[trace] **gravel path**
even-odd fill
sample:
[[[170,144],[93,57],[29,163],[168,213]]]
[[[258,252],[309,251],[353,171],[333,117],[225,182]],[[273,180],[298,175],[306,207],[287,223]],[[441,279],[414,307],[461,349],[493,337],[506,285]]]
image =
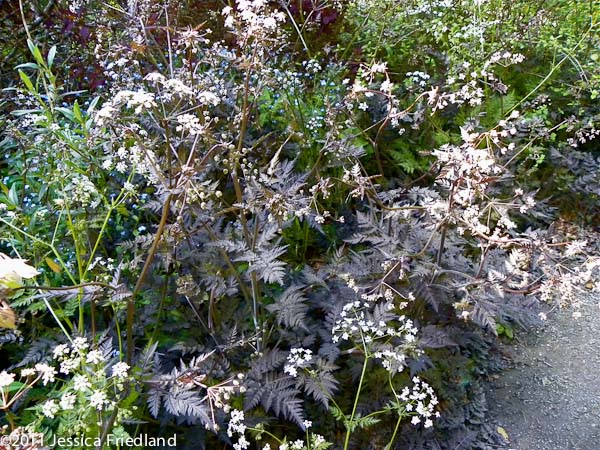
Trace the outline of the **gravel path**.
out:
[[[514,450],[600,450],[600,295],[589,293],[582,298],[581,317],[575,321],[572,310],[563,310],[550,314],[544,327],[527,333],[520,342],[504,347],[510,361],[508,370],[494,377],[487,394],[491,420],[495,425],[503,428],[508,435],[509,443],[503,448]]]

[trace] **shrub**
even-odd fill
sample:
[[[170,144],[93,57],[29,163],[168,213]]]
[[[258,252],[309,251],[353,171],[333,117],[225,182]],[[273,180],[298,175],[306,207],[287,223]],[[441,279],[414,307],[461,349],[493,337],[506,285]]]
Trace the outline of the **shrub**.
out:
[[[69,438],[80,434],[96,440],[96,448],[111,447],[109,436],[178,435],[180,448],[210,448],[220,442],[236,448],[322,449],[327,448],[454,448],[460,443],[478,448],[502,438],[484,424],[485,400],[480,388],[481,377],[494,367],[493,348],[497,335],[511,339],[516,329],[536,323],[545,304],[576,302],[576,289],[597,275],[598,259],[587,254],[585,241],[563,239],[553,226],[560,189],[594,189],[581,170],[598,168],[593,153],[578,153],[567,146],[596,136],[593,119],[564,121],[574,111],[588,119],[596,107],[584,99],[552,114],[548,104],[561,99],[562,82],[582,73],[581,92],[594,93],[593,67],[586,58],[595,36],[580,18],[568,15],[568,1],[552,14],[565,14],[564,55],[550,63],[549,13],[531,10],[531,3],[513,3],[509,12],[497,2],[392,2],[272,3],[243,0],[224,8],[212,3],[196,14],[193,2],[137,2],[127,10],[117,2],[81,4],[73,13],[96,25],[94,57],[106,82],[97,92],[70,92],[73,74],[61,85],[56,63],[68,49],[27,42],[33,61],[18,65],[20,84],[6,90],[5,151],[1,197],[2,252],[28,259],[38,273],[33,282],[5,285],[4,322],[19,327],[2,338],[7,364],[0,377],[6,419],[11,428]],[[17,368],[41,364],[53,374],[40,385],[41,371],[24,369],[23,381],[15,381]],[[541,80],[525,74],[532,66],[544,74]],[[525,17],[530,26],[523,32],[516,24]],[[543,185],[556,172],[556,188]]]

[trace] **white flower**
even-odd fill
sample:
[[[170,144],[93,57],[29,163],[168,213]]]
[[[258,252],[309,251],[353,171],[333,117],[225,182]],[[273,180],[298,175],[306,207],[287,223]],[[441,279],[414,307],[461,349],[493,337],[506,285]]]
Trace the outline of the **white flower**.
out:
[[[34,376],[36,372],[35,371],[34,369],[30,368],[26,368],[21,371],[21,377],[27,377]]]
[[[43,385],[46,385],[51,382],[55,381],[56,369],[44,363],[37,363],[35,369],[41,374],[42,378]]]
[[[76,350],[83,350],[88,349],[89,345],[86,338],[82,337],[78,337],[73,340],[72,348]]]
[[[67,344],[61,344],[57,346],[56,346],[53,351],[53,358],[55,359],[59,359],[66,355],[70,352],[70,350]]]
[[[8,386],[14,382],[15,380],[15,374],[11,373],[7,373],[6,371],[2,371],[1,373],[0,371],[0,388],[2,388]]]
[[[185,131],[193,135],[197,135],[205,133],[205,127],[201,125],[200,121],[198,117],[192,114],[182,114],[177,117],[177,122],[180,124],[176,127],[176,131],[181,132]]]
[[[234,450],[243,450],[248,448],[250,444],[245,437],[244,435],[240,436],[237,443],[233,445]]]
[[[90,388],[92,386],[91,385],[87,378],[83,375],[78,374],[73,377],[73,388],[77,391],[84,391]]]
[[[294,441],[291,445],[290,449],[293,450],[302,450],[304,447],[304,441],[299,439],[299,440]]]
[[[74,407],[76,399],[76,395],[73,393],[68,393],[64,395],[63,395],[59,403],[61,409],[66,410],[72,410]]]
[[[293,377],[295,377],[299,374],[297,369],[303,368],[309,365],[312,359],[312,352],[310,349],[296,348],[292,348],[287,358],[288,363],[284,367],[284,372],[288,374]]]
[[[304,423],[303,424],[306,429],[310,428],[311,426],[312,428],[312,421],[306,420],[302,422]]]
[[[587,241],[585,240],[576,240],[569,243],[566,248],[565,255],[565,256],[570,257],[583,252],[585,249],[587,245]]]
[[[117,362],[112,368],[112,375],[117,378],[126,378],[128,374],[128,371],[130,367],[127,363],[123,362]]]
[[[241,436],[238,442],[238,445],[242,440],[243,436],[246,430],[246,426],[243,422],[245,418],[243,413],[245,412],[235,409],[231,411],[231,418],[228,425],[227,434],[230,437],[232,437],[234,433],[240,434]],[[247,448],[245,447],[239,447],[242,448]]]
[[[387,69],[387,62],[382,62],[384,63],[375,63],[371,66],[370,70],[371,74],[380,73],[385,73]]]
[[[107,397],[105,392],[96,390],[98,391],[94,391],[90,398],[90,405],[100,411],[101,411],[108,402]]]
[[[144,78],[144,79],[151,82],[161,82],[161,83],[165,81],[165,77],[161,74],[157,72],[153,72],[149,74]]]
[[[421,421],[419,417],[417,416],[413,416],[411,420],[411,424],[416,425],[420,423]]]
[[[69,374],[76,368],[79,366],[79,358],[68,358],[61,362],[59,371],[61,372],[59,373]]]
[[[102,353],[100,351],[96,350],[91,350],[86,357],[86,362],[93,364],[98,364],[104,361],[104,357]]]
[[[49,400],[44,403],[42,407],[42,411],[43,415],[49,418],[54,418],[55,414],[59,411],[59,406],[57,405],[55,400]]]

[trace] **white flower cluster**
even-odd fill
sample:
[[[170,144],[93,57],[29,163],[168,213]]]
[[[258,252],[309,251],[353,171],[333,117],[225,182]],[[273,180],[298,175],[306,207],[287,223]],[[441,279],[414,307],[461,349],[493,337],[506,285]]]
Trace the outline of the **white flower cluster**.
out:
[[[368,302],[356,301],[345,304],[337,321],[332,330],[333,338],[333,342],[355,339],[362,340],[367,344],[382,338],[401,338],[407,343],[413,343],[416,339],[417,330],[414,326],[412,320],[403,315],[397,317],[395,321],[399,324],[389,324],[384,321],[374,321],[369,311],[374,305]],[[389,311],[395,307],[392,303],[386,302],[386,307]]]
[[[286,17],[284,13],[280,11],[270,11],[267,0],[236,0],[236,9],[229,6],[223,8],[222,13],[225,18],[225,27],[231,29],[237,27],[241,33],[238,37],[241,45],[245,45],[250,38],[258,39],[262,39],[275,32],[280,28],[279,24],[285,21]]]
[[[41,406],[41,412],[45,418],[53,418],[61,410],[67,411],[75,409],[78,397],[84,393],[87,405],[99,411],[106,410],[113,406],[114,402],[110,400],[106,388],[95,388],[94,384],[100,386],[105,386],[107,379],[104,367],[97,367],[106,363],[106,357],[101,351],[94,349],[90,350],[90,345],[87,339],[83,337],[77,337],[69,344],[61,344],[56,346],[52,353],[53,359],[60,362],[60,372],[69,375],[73,375],[67,392],[63,392],[59,400],[50,399]],[[129,365],[124,362],[118,362],[112,366],[112,379],[117,390],[123,390],[123,381],[128,377]],[[57,371],[49,365],[40,363],[34,367],[39,372],[38,377],[31,385],[39,379],[45,384],[53,381]],[[37,373],[32,369],[24,369],[21,375],[29,378]],[[0,374],[0,383],[4,375]],[[93,368],[90,372],[90,364]],[[85,367],[84,371],[80,368]]]
[[[87,351],[89,347],[88,341],[82,337],[76,337],[73,341],[70,347],[66,344],[61,344],[55,347],[53,351],[53,358],[60,362],[60,373],[67,375],[72,373],[81,366],[84,362],[89,364],[96,365],[103,363],[105,360],[103,353],[97,350]]]
[[[452,92],[442,92],[440,86],[436,86],[424,93],[427,97],[428,105],[432,107],[432,111],[442,110],[449,105],[460,105],[467,104],[471,106],[477,106],[482,104],[485,98],[484,87],[491,85],[494,89],[502,93],[506,93],[507,87],[497,77],[491,69],[492,65],[500,65],[505,67],[511,64],[516,64],[522,62],[524,58],[522,54],[513,54],[509,52],[503,53],[496,53],[488,60],[484,64],[482,69],[478,70],[472,68],[470,62],[464,62],[462,66],[461,71],[454,76],[450,76],[447,80],[447,86],[452,86],[459,83],[459,87]]]
[[[127,363],[123,362],[117,362],[112,368],[112,376],[116,378],[123,379],[127,378],[130,367]]]
[[[432,152],[443,165],[443,168],[438,178],[447,182],[460,184],[460,189],[454,195],[454,201],[462,205],[470,205],[476,194],[481,193],[487,188],[489,178],[493,175],[497,175],[502,172],[502,168],[496,164],[495,160],[489,149],[485,148],[481,149],[472,144],[473,135],[463,131],[464,140],[471,140],[459,147],[454,145],[445,144],[438,149]]]
[[[37,363],[34,370],[38,371],[39,375],[41,378],[43,385],[54,382],[55,378],[56,372],[55,368],[45,363]]]
[[[155,170],[156,162],[157,158],[152,150],[144,147],[135,141],[132,145],[121,145],[115,150],[110,148],[106,150],[107,156],[102,165],[103,169],[109,171],[113,169],[122,174],[135,170],[139,174],[144,176],[152,182],[156,181]],[[138,133],[143,138],[146,134],[145,130],[140,129],[140,127],[134,124],[130,124],[130,128]],[[131,193],[135,191],[135,185],[128,183],[123,187]]]
[[[70,410],[74,409],[75,404],[76,400],[76,394],[74,393],[68,393],[64,395],[63,395],[60,400],[59,405],[62,410]]]
[[[326,448],[331,444],[327,444],[327,443],[323,436],[316,434],[311,433],[309,439],[308,446],[303,439],[299,439],[289,443],[284,442],[279,446],[279,450],[300,450],[315,449]],[[271,446],[267,444],[262,450],[271,450]]]
[[[96,187],[86,175],[82,174],[75,174],[72,178],[70,183],[65,188],[66,197],[75,203],[85,207],[96,208],[100,203],[100,197]]]
[[[230,378],[215,385],[209,386],[199,383],[198,385],[206,389],[206,395],[205,399],[208,399],[209,404],[212,417],[212,424],[206,424],[206,429],[212,429],[216,432],[219,428],[219,424],[216,422],[214,412],[215,408],[221,410],[226,414],[230,413],[231,409],[230,400],[231,402],[232,397],[238,393],[242,394],[246,391],[246,387],[242,383],[245,374],[238,373],[236,377]]]
[[[78,337],[72,340],[71,345],[63,344],[57,345],[53,350],[53,359],[61,363],[59,372],[67,375],[71,374],[84,364],[100,365],[106,362],[106,357],[101,351],[94,349],[89,351],[89,343],[85,337]],[[130,368],[128,364],[124,362],[117,362],[112,367],[112,377],[122,380],[128,377],[128,372]],[[90,383],[84,375],[76,374],[73,379],[76,391],[83,391],[90,387]]]
[[[209,90],[203,90],[197,91],[192,87],[188,86],[184,82],[177,78],[168,78],[157,72],[153,72],[146,76],[145,80],[156,84],[160,90],[159,94],[156,98],[166,102],[172,101],[174,99],[178,98],[195,99],[202,105],[211,106],[215,106],[221,103],[221,99],[213,92]]]
[[[177,117],[177,122],[176,131],[183,133],[188,133],[192,136],[205,134],[207,128],[201,124],[199,118],[195,115],[185,113],[187,114],[182,114]]]
[[[430,428],[433,424],[433,418],[441,416],[439,412],[435,411],[435,407],[439,403],[434,391],[430,385],[415,376],[412,380],[413,384],[412,390],[408,387],[404,387],[401,393],[397,395],[398,400],[405,402],[404,408],[406,412],[412,416],[411,423],[415,426],[424,421],[424,428]]]
[[[140,89],[136,91],[128,90],[118,91],[111,103],[107,107],[113,107],[124,105],[128,108],[133,108],[135,114],[140,114],[144,111],[157,107],[154,94]]]
[[[404,368],[406,363],[406,354],[395,347],[391,347],[384,350],[374,352],[374,357],[380,360],[383,367],[389,372],[393,374],[401,372]]]
[[[59,406],[54,399],[50,399],[45,402],[42,406],[42,413],[45,417],[50,418],[54,418],[56,413],[60,410]]]
[[[0,389],[1,389],[10,385],[15,381],[15,374],[11,373],[7,373],[6,371],[2,371],[1,373],[0,371]]]
[[[347,184],[352,186],[353,190],[349,193],[354,198],[359,198],[362,200],[368,189],[372,188],[371,177],[366,177],[362,175],[362,170],[359,164],[357,162],[350,170],[343,168],[344,172],[342,177],[342,181]]]
[[[310,349],[298,348],[292,348],[287,358],[287,363],[284,367],[284,372],[288,374],[293,377],[298,377],[298,369],[303,369],[310,365],[313,358],[313,353]]]
[[[245,436],[246,426],[244,423],[245,418],[244,416],[244,412],[236,409],[231,411],[230,417],[231,417],[228,425],[227,434],[230,438],[237,434],[237,442],[233,444],[234,450],[243,450],[249,448],[250,443]]]
[[[566,139],[568,143],[572,148],[577,148],[580,144],[584,144],[600,137],[600,129],[595,128],[595,127],[592,123],[576,131],[574,137]]]
[[[106,406],[110,404],[110,403],[105,392],[100,390],[95,390],[90,397],[89,401],[91,406],[99,411],[104,410]]]
[[[517,53],[513,53],[506,51],[504,52],[495,52],[484,65],[485,68],[495,64],[501,65],[505,67],[512,65],[519,64],[525,60],[524,54]]]
[[[415,71],[413,72],[407,72],[406,75],[407,79],[411,84],[415,84],[421,87],[425,87],[430,77],[427,73],[419,71]]]

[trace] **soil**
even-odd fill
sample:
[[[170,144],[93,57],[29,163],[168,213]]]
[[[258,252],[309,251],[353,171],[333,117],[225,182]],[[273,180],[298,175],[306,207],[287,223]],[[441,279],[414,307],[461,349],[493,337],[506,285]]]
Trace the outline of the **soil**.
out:
[[[503,449],[518,450],[600,450],[600,294],[588,292],[583,295],[579,310],[565,309],[551,313],[543,326],[519,336],[512,344],[504,346],[509,368],[501,374],[493,376],[487,394],[491,422],[497,430],[507,434],[508,442]],[[573,316],[574,311],[579,311],[582,316],[576,320]]]

